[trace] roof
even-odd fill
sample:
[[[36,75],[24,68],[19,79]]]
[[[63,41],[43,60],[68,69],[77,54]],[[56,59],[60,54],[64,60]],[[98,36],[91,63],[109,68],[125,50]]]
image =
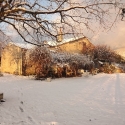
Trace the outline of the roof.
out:
[[[62,40],[62,42],[52,41],[47,41],[47,44],[51,46],[56,46],[64,44],[70,42],[84,38],[87,38],[84,36],[80,37],[77,37],[65,39]]]
[[[36,45],[34,45],[27,43],[18,43],[20,42],[16,43],[14,42],[9,42],[9,45],[14,45],[24,49],[30,49],[34,47]]]

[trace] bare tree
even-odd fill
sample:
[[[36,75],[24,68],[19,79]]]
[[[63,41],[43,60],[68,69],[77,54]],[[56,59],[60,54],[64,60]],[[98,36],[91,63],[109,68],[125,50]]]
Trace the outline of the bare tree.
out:
[[[75,29],[79,26],[80,26],[82,30],[85,28],[91,29],[92,24],[96,22],[100,24],[104,27],[108,25],[109,27],[109,22],[113,22],[111,24],[116,21],[117,16],[123,8],[123,4],[121,0],[109,0],[58,0],[0,0],[0,23],[4,23],[3,22],[12,26],[22,38],[25,42],[31,43],[37,45],[41,45],[42,39],[44,37],[56,39],[57,39],[58,35],[58,31],[59,27],[63,27],[63,35],[66,34],[73,34],[78,36],[79,32],[80,34],[81,32]],[[112,13],[112,9],[117,10],[116,18],[114,20],[110,20],[110,12]]]
[[[48,50],[44,47],[42,46],[40,47],[35,47],[34,49],[30,50],[29,55],[27,59],[26,67],[27,71],[31,69],[33,69],[33,73],[35,73],[37,76],[38,79],[40,76],[44,76],[45,77],[47,73],[48,67],[51,63],[51,57]],[[31,74],[32,72],[32,71],[30,72]],[[28,74],[27,72],[26,74]]]
[[[94,60],[103,60],[107,62],[115,62],[117,60],[116,57],[117,55],[116,54],[109,46],[105,45],[99,45],[95,46],[96,47],[92,50],[93,52],[93,56]]]

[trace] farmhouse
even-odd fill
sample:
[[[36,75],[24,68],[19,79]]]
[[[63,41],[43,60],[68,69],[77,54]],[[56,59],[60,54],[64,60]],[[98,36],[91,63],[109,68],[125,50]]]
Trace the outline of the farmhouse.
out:
[[[1,56],[1,71],[4,72],[14,74],[22,75],[26,75],[30,68],[31,71],[31,67],[33,69],[32,73],[34,73],[35,72],[33,67],[27,65],[27,56],[26,56],[28,51],[27,51],[30,47],[26,47],[25,45],[21,46],[21,44],[18,44],[10,42],[10,43],[7,44],[2,51]],[[72,54],[75,53],[82,54],[87,46],[89,46],[93,47],[94,46],[86,37],[83,37],[79,38],[65,39],[60,42],[55,42],[55,45],[54,42],[44,42],[44,46],[47,47],[48,50],[53,50],[58,53],[65,52]],[[32,47],[34,46],[30,46]]]
[[[83,37],[76,38],[64,39],[60,42],[47,42],[49,46],[50,44],[50,49],[54,50],[63,51],[70,53],[77,53],[81,54],[85,53],[86,49],[89,49],[95,46],[88,40],[88,38],[83,36]]]

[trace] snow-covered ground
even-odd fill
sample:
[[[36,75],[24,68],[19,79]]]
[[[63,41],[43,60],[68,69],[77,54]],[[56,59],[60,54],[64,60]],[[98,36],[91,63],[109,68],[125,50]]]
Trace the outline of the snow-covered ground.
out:
[[[68,78],[63,78],[52,80],[51,82],[35,80],[31,79],[30,77],[16,76],[5,74],[4,77],[0,77],[0,92],[4,92],[4,97],[7,101],[0,104],[0,125],[125,125],[125,74],[100,74],[93,76],[86,77]]]

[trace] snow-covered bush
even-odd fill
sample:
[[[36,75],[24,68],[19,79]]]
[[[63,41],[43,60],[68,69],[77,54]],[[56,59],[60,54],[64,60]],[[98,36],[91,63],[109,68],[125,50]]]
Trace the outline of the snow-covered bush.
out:
[[[80,66],[85,66],[85,64],[91,64],[92,62],[90,58],[88,58],[90,57],[83,54],[74,53],[73,55],[73,53],[61,52],[51,51],[50,53],[52,60],[52,62],[56,63],[67,64],[67,63],[70,64],[74,63],[74,62],[78,64]]]
[[[89,57],[85,55],[76,53],[73,54],[73,53],[62,52],[52,51],[50,53],[52,60],[53,63],[59,65],[56,67],[62,67],[63,71],[62,72],[62,76],[66,77],[71,76],[76,76],[80,75],[78,71],[79,69],[83,69],[90,70],[92,68],[93,64],[93,63]],[[88,69],[87,67],[88,65]]]
[[[60,52],[49,50],[48,48],[44,47],[36,47],[30,51],[28,55],[27,68],[27,74],[35,74],[38,79],[41,77],[61,77],[66,76],[64,77],[71,76],[77,76],[78,74],[78,69],[84,69],[86,65],[92,65],[93,63],[88,56],[86,56],[82,54],[73,54],[65,52]]]

